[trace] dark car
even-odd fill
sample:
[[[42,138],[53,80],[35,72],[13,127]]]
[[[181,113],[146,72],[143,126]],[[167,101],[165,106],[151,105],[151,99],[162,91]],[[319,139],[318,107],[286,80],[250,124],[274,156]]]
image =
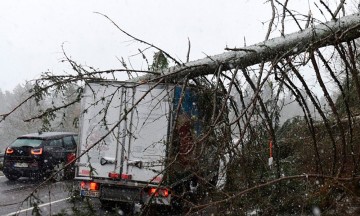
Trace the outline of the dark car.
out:
[[[3,173],[10,180],[16,180],[21,177],[41,178],[48,177],[62,169],[57,175],[53,176],[54,180],[59,181],[65,178],[69,178],[73,177],[74,171],[73,163],[64,169],[62,168],[68,163],[73,162],[75,158],[78,140],[78,136],[76,133],[68,132],[45,132],[41,133],[34,133],[20,136],[11,144],[5,149]]]

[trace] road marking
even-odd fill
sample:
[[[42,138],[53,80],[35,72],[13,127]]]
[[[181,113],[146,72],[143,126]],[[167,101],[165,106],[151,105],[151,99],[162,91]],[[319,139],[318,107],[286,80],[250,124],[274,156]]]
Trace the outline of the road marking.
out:
[[[62,199],[51,202],[45,203],[37,206],[40,208],[48,205],[49,205],[64,201],[65,201],[71,198],[72,197],[69,197]],[[21,210],[7,214],[6,216],[11,216],[20,214],[20,213],[28,211],[33,209],[35,207],[30,207],[32,208],[29,208]]]

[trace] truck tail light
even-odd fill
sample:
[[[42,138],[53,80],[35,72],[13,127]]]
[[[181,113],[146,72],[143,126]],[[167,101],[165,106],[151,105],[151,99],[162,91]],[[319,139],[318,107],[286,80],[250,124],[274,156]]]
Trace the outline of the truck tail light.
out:
[[[42,155],[43,151],[43,149],[41,148],[37,149],[31,149],[31,154],[34,155]]]
[[[15,151],[11,148],[9,146],[6,150],[6,154],[8,154],[8,155],[13,153]]]
[[[91,182],[90,185],[90,190],[99,190],[99,183],[93,182]]]
[[[82,181],[80,184],[81,189],[85,189],[86,187],[86,182]]]
[[[168,197],[169,195],[169,190],[165,188],[158,188],[154,187],[149,189],[149,194],[150,196],[154,196],[158,197],[159,196],[164,197]]]
[[[99,190],[100,184],[96,182],[88,182],[82,181],[80,184],[81,189],[88,190],[96,191]]]

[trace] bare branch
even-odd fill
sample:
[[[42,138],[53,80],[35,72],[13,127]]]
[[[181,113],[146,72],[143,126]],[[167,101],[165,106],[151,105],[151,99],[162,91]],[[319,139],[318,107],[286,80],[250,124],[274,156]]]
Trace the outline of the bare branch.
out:
[[[93,12],[96,13],[105,17],[106,18],[111,22],[112,22],[115,27],[128,36],[134,39],[135,40],[150,46],[162,52],[169,58],[174,61],[177,65],[181,65],[178,61],[166,52],[158,47],[145,41],[144,41],[133,36],[128,33],[120,28],[115,22],[106,15],[99,12]]]

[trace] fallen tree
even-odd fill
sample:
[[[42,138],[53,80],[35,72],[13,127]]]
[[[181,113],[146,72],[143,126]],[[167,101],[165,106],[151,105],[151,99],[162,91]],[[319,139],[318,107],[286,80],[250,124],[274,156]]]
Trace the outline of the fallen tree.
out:
[[[53,76],[49,75],[39,79],[31,97],[40,98],[55,89],[57,94],[67,88],[66,84],[81,82],[85,84],[94,80],[103,80],[102,74],[120,72],[144,72],[149,74],[130,80],[136,82],[170,82],[187,85],[185,78],[196,78],[200,76],[216,74],[215,79],[206,80],[216,94],[220,89],[227,100],[232,92],[241,99],[232,105],[235,111],[234,118],[226,122],[218,121],[215,115],[208,124],[214,126],[224,125],[241,128],[231,136],[238,138],[237,143],[217,142],[224,145],[218,156],[230,155],[231,160],[226,166],[227,178],[223,191],[213,190],[210,196],[215,202],[208,202],[207,196],[202,199],[204,205],[188,200],[195,210],[211,205],[222,204],[221,208],[231,212],[246,212],[256,209],[266,210],[271,214],[299,214],[313,206],[333,210],[338,197],[352,197],[360,191],[358,181],[360,174],[360,145],[358,119],[352,117],[358,113],[360,93],[357,64],[358,59],[357,44],[354,40],[360,37],[360,14],[354,14],[321,24],[287,35],[242,48],[226,49],[228,52],[164,69],[153,67],[146,71],[123,69],[96,71],[80,65],[73,61],[65,55],[66,59],[77,73],[76,75]],[[302,53],[310,60],[306,62],[314,71],[308,70],[303,73],[313,74],[314,79],[321,87],[322,93],[327,96],[326,101],[320,102],[299,70],[305,63],[297,63],[297,57],[303,58]],[[280,115],[281,105],[285,103],[282,96],[287,94],[291,95],[289,103],[297,104],[303,113],[291,119],[281,128],[278,119]],[[60,106],[51,107],[32,119],[48,117],[52,113],[76,103],[81,97],[82,87],[79,86],[77,99]],[[325,76],[329,77],[341,96],[329,94],[329,89],[323,84]],[[269,153],[269,139],[274,149],[274,163],[272,167],[267,164]],[[250,66],[271,61],[271,67],[253,71]],[[330,57],[324,56],[320,47],[332,46],[333,52]],[[322,103],[332,104],[331,110],[325,109]],[[314,109],[322,116],[315,118]],[[145,43],[158,51],[158,47]],[[344,186],[338,182],[352,183]],[[348,194],[343,188],[350,189]],[[225,107],[229,103],[225,103],[220,106]],[[238,199],[246,194],[246,198]],[[267,87],[265,83],[270,83]]]
[[[338,44],[342,42],[346,42],[360,37],[360,13],[347,16],[308,28],[304,30],[290,34],[285,36],[272,39],[247,47],[236,49],[229,49],[231,51],[190,62],[184,64],[179,66],[174,66],[154,74],[153,73],[138,77],[130,80],[136,82],[143,82],[158,79],[163,76],[167,76],[167,79],[176,80],[188,76],[189,78],[203,75],[214,74],[220,65],[222,66],[222,71],[233,69],[237,67],[244,68],[266,61],[272,61],[275,59],[279,59],[304,52],[310,49],[313,50],[330,45]]]

